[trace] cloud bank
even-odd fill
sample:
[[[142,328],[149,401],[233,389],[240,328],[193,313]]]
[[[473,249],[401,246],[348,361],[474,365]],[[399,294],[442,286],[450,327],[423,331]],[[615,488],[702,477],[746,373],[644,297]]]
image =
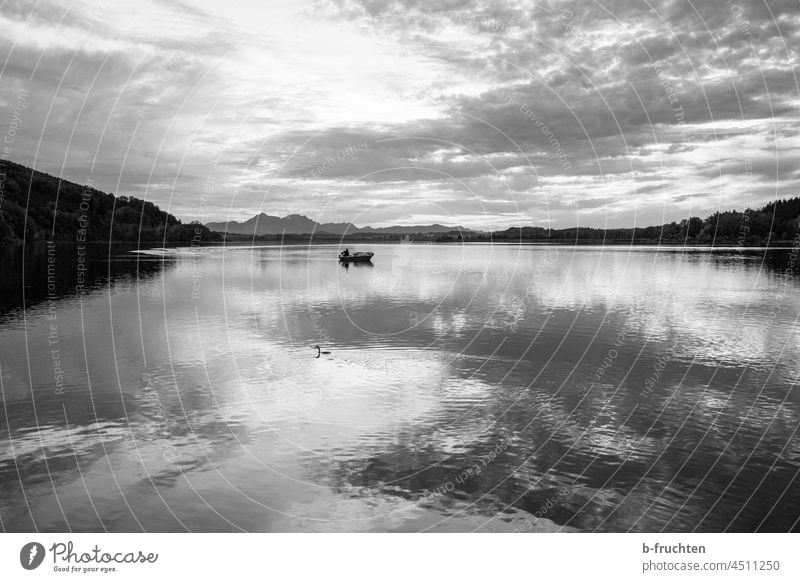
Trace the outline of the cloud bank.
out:
[[[241,220],[263,211],[275,215],[302,213],[318,221],[381,225],[440,222],[483,228],[523,225],[643,226],[709,213],[718,208],[740,208],[800,193],[799,82],[800,6],[796,0],[740,1],[627,0],[522,2],[378,0],[197,2],[80,0],[72,3],[4,1],[0,10],[0,121],[5,135],[21,92],[27,103],[5,157],[107,191],[144,197],[187,220]]]

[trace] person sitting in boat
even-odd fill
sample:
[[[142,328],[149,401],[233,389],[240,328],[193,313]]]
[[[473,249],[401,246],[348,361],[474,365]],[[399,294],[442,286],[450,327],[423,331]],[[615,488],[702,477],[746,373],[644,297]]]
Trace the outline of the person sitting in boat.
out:
[[[345,249],[341,254],[346,257],[351,255],[350,254],[348,248],[345,248]]]

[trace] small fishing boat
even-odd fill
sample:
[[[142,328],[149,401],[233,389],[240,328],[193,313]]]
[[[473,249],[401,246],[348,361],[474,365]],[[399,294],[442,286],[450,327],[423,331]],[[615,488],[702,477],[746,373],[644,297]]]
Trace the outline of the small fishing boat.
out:
[[[370,262],[374,254],[373,252],[354,252],[346,255],[343,253],[338,254],[338,260],[342,262]]]

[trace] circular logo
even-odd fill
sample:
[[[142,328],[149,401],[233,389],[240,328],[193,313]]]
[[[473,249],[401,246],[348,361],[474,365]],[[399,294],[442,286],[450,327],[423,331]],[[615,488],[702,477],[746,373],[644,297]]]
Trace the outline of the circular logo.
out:
[[[27,570],[32,570],[38,567],[43,561],[45,557],[45,549],[42,544],[35,542],[30,542],[23,546],[20,552],[20,562],[23,568]]]

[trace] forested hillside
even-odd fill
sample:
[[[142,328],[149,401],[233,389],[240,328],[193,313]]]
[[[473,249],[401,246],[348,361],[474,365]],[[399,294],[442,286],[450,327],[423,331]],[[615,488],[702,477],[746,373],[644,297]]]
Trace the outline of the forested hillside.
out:
[[[182,224],[180,220],[149,202],[134,197],[117,196],[48,175],[9,161],[0,161],[0,242],[51,240],[70,241],[83,240],[90,241],[171,242],[196,240],[201,241],[215,240],[220,237],[199,223]]]
[[[531,240],[546,239],[569,240],[633,240],[643,242],[665,242],[757,246],[794,240],[800,230],[800,197],[768,203],[760,209],[733,210],[715,213],[704,219],[693,217],[664,225],[633,228],[619,228],[605,229],[584,227],[560,229],[548,229],[540,227],[516,227],[494,232],[484,238],[495,240]]]

